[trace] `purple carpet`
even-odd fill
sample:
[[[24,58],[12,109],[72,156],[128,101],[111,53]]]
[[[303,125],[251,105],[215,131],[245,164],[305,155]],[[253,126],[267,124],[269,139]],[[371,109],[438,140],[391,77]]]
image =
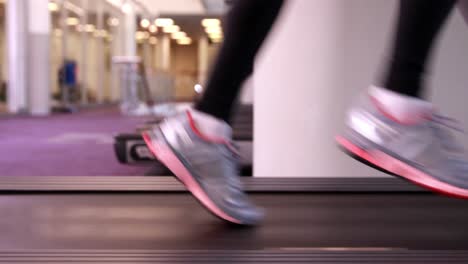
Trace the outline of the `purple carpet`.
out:
[[[142,176],[148,167],[122,165],[116,160],[113,149],[113,136],[122,132],[134,132],[136,127],[144,123],[149,118],[137,117],[125,117],[119,114],[117,108],[103,108],[85,111],[75,114],[58,114],[42,118],[17,116],[13,117],[0,117],[0,176]]]

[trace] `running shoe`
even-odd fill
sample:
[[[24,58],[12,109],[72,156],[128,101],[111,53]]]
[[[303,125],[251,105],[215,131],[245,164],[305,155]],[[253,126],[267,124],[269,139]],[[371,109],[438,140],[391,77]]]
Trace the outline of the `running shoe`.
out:
[[[425,116],[420,115],[407,122],[402,123],[385,111],[381,104],[373,97],[366,95],[348,112],[346,119],[346,129],[343,135],[336,137],[337,142],[347,153],[372,166],[403,178],[413,183],[441,194],[464,199],[468,198],[468,164],[461,144],[457,143],[453,131],[459,129],[455,120],[440,115],[434,111],[429,111]]]
[[[257,225],[263,218],[263,211],[254,205],[243,190],[239,174],[239,154],[231,139],[232,131],[228,124],[223,123],[223,131],[222,136],[214,137],[202,133],[194,119],[191,110],[167,119],[160,124],[147,131],[143,132],[143,138],[153,154],[167,167],[173,172],[176,176],[205,208],[218,217],[229,222],[241,225]]]

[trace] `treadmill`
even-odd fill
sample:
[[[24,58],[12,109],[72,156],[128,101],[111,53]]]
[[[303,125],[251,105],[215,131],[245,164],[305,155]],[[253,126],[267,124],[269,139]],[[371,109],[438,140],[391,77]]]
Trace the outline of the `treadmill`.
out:
[[[243,228],[225,223],[206,212],[173,177],[1,177],[0,182],[0,203],[2,235],[0,239],[0,263],[29,263],[33,261],[46,263],[332,263],[468,263],[468,204],[464,201],[431,194],[396,178],[242,178],[243,183],[255,202],[267,210],[264,224],[255,228]]]

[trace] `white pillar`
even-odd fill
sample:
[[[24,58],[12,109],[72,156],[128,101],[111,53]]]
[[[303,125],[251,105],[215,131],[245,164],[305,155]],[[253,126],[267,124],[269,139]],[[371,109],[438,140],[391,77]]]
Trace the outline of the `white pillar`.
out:
[[[81,87],[81,104],[85,105],[88,104],[88,92],[87,88],[88,80],[87,82],[88,59],[87,53],[88,49],[88,34],[85,29],[85,27],[88,23],[88,14],[89,0],[81,0],[81,5],[84,11],[81,17],[82,32],[81,33],[81,64],[79,70],[80,79]]]
[[[68,46],[69,34],[69,27],[66,21],[69,15],[69,11],[67,7],[68,3],[68,0],[61,0],[60,14],[59,23],[62,33],[61,38],[62,55],[59,64],[59,69],[64,66],[65,61],[71,58],[70,53]],[[64,106],[68,107],[70,103],[70,89],[62,84],[59,85],[59,90],[61,94],[61,102]]]
[[[137,29],[136,19],[137,19],[135,7],[129,4],[126,9],[124,13],[124,23],[123,27],[124,31],[121,37],[123,38],[124,44],[124,56],[134,57],[138,55],[137,50],[137,43],[135,38]],[[120,72],[119,74],[122,79],[120,80],[126,83],[121,83],[121,100],[125,102],[128,101],[129,93],[131,91],[137,91],[137,83],[135,79],[130,77],[129,72]]]
[[[8,111],[12,113],[18,113],[26,108],[26,85],[26,62],[27,54],[26,49],[27,29],[26,0],[15,0],[6,2],[6,18],[8,49],[7,60],[9,65],[8,78],[8,96],[7,100],[8,104]]]
[[[157,64],[157,68],[160,70],[165,71],[169,71],[170,69],[171,55],[171,39],[169,35],[165,34],[163,36],[158,39],[157,52],[156,51]]]
[[[98,0],[96,4],[97,4],[97,33],[98,31],[97,38],[97,55],[95,63],[97,64],[97,71],[98,71],[96,83],[97,91],[97,103],[103,103],[104,99],[105,89],[105,83],[104,79],[105,75],[105,67],[104,44],[104,38],[102,33],[104,29],[104,0]]]
[[[62,38],[62,60],[60,66],[68,57],[68,38],[69,28],[66,22],[67,17],[68,19],[69,12],[67,8],[66,9],[66,4],[68,0],[61,0],[60,15],[60,20],[59,24],[62,31],[61,40]]]
[[[32,115],[48,115],[50,112],[50,98],[51,94],[50,71],[51,68],[49,63],[50,57],[50,30],[51,24],[50,19],[50,15],[48,7],[49,0],[28,0],[27,12],[28,28],[28,58],[27,62],[28,66],[28,75],[29,105],[29,110]]]
[[[134,7],[130,5],[127,11],[124,15],[124,33],[122,37],[123,37],[125,45],[124,46],[124,55],[127,56],[137,56],[137,45],[136,41],[135,36],[137,29],[136,20],[137,18]]]
[[[111,43],[112,49],[112,56],[120,56],[124,55],[124,49],[125,39],[123,38],[124,34],[123,15],[119,13],[119,14],[115,13],[112,17],[118,19],[118,25],[111,26],[111,33],[112,39]],[[120,89],[120,78],[119,67],[112,63],[112,74],[111,97],[111,102],[119,102],[121,94]]]
[[[198,83],[204,86],[206,85],[206,81],[209,69],[209,45],[208,38],[205,36],[201,36],[198,42]]]

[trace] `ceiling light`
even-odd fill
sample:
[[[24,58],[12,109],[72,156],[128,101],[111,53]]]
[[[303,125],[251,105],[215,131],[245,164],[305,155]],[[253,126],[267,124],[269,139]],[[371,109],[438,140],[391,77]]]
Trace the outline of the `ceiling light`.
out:
[[[172,39],[177,39],[186,38],[187,36],[187,34],[186,33],[181,31],[182,32],[176,32],[172,34]]]
[[[132,11],[132,7],[130,3],[126,2],[128,3],[125,3],[122,7],[122,12],[127,14],[131,12]]]
[[[151,24],[149,20],[147,19],[142,19],[140,23],[141,27],[146,28],[148,28],[150,25]]]
[[[180,39],[178,39],[177,42],[179,45],[190,45],[192,43],[192,39],[188,37]]]
[[[222,29],[219,27],[209,27],[205,29],[205,32],[209,34],[217,34],[222,33]]]
[[[66,20],[66,24],[69,26],[77,26],[79,23],[80,22],[78,18],[72,17],[68,17]]]
[[[49,2],[48,5],[48,7],[49,11],[53,12],[57,12],[59,9],[59,5],[57,3],[53,2]]]
[[[218,19],[203,19],[201,23],[203,27],[219,27],[221,25],[221,21]]]
[[[63,1],[63,5],[66,9],[71,11],[79,16],[82,16],[84,13],[84,9],[74,4],[69,1]]]
[[[159,27],[165,27],[174,25],[174,20],[169,18],[159,18],[155,20],[155,25]]]
[[[157,26],[153,25],[149,26],[149,31],[152,33],[156,33],[158,31]]]
[[[109,26],[118,26],[119,24],[119,20],[117,18],[113,17],[112,17],[107,20],[109,21],[107,21]]]
[[[209,34],[209,37],[212,39],[219,39],[223,38],[223,34]]]
[[[163,32],[166,33],[174,33],[180,31],[180,27],[176,25],[170,25],[172,26],[167,26],[163,28]]]
[[[86,32],[90,33],[95,31],[95,26],[91,24],[87,24],[84,29]]]

